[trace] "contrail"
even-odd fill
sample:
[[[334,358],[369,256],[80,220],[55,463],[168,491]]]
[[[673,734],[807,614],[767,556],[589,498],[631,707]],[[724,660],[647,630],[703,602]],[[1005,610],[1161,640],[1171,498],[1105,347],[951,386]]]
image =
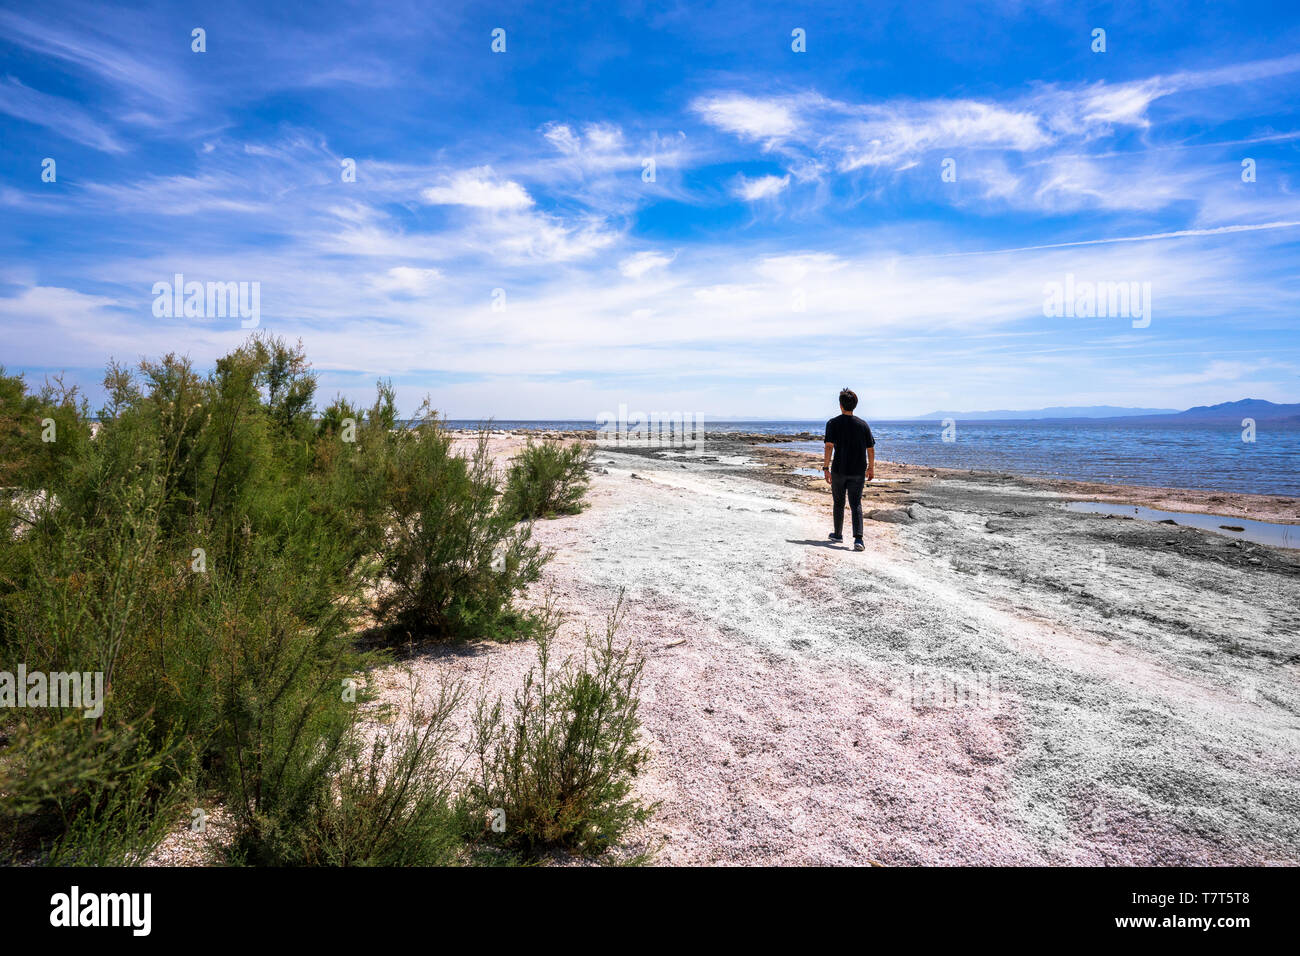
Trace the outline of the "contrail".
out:
[[[919,256],[914,258],[940,258],[998,254],[1113,243],[1138,242],[1266,230],[1295,227],[1300,225],[1300,221],[1278,221],[1269,223],[1232,225],[1205,229],[1184,230],[1138,236],[1106,238],[991,250],[938,254],[927,256]]]

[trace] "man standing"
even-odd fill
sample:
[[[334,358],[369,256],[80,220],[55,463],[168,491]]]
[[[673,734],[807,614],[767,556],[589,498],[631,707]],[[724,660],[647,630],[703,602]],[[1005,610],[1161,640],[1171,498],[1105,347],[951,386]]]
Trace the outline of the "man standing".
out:
[[[854,537],[854,552],[864,551],[861,498],[865,483],[874,477],[875,443],[869,424],[852,414],[858,403],[858,398],[854,392],[846,388],[839,393],[840,415],[827,421],[824,439],[824,478],[832,486],[834,530],[829,536],[831,541],[842,542],[843,512],[846,494],[850,505]]]

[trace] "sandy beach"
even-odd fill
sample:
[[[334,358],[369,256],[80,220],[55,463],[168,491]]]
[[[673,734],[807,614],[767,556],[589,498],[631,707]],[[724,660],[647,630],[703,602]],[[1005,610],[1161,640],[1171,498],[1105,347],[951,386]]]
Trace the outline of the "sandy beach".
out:
[[[817,465],[815,457],[770,446],[710,441],[701,454],[598,449],[585,512],[536,524],[536,538],[556,552],[542,583],[570,616],[559,647],[577,653],[583,624],[598,627],[624,588],[628,612],[621,633],[647,656],[642,714],[654,760],[639,789],[660,811],[624,852],[653,848],[661,864],[1278,864],[1300,862],[1300,652],[1300,555],[1189,528],[1065,512],[1061,503],[1081,496],[1274,520],[1300,519],[1294,499],[1115,488],[882,464],[864,502],[867,550],[860,555],[828,541],[830,496],[824,481],[791,474],[793,465]],[[508,697],[536,656],[531,644],[480,644],[424,651],[376,676],[388,701],[401,703],[413,678],[427,688],[450,676]],[[502,463],[524,442],[511,435],[491,440]]]

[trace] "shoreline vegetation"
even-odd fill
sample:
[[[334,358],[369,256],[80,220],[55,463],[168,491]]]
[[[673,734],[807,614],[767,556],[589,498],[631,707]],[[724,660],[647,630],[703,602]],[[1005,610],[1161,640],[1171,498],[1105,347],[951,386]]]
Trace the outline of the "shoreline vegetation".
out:
[[[426,401],[415,428],[398,428],[392,386],[382,381],[368,410],[338,399],[316,412],[316,381],[301,346],[256,334],[204,374],[174,354],[130,368],[111,362],[104,378],[109,400],[92,425],[87,401],[57,381],[35,392],[0,369],[0,520],[0,689],[9,695],[0,711],[0,857],[12,864],[122,865],[145,862],[177,827],[203,833],[211,813],[227,838],[212,862],[258,865],[412,865],[525,862],[552,850],[599,855],[651,812],[630,790],[646,756],[638,741],[638,657],[616,636],[619,603],[613,601],[603,638],[592,635],[578,658],[547,653],[565,609],[519,603],[553,555],[531,540],[534,516],[580,510],[587,456],[552,443],[529,444],[502,474],[482,437],[465,445],[452,437]],[[540,649],[539,667],[510,696],[470,700],[464,684],[440,680],[431,697],[375,713],[371,676],[403,649],[475,641],[526,641]],[[67,673],[102,675],[106,699],[92,721],[45,693]],[[454,762],[448,727],[454,713],[475,707],[473,753]],[[15,669],[30,675],[28,688],[11,686]]]
[[[94,430],[84,400],[56,383],[36,392],[0,370],[1,509],[10,532],[0,544],[0,670],[104,672],[107,694],[100,720],[53,709],[0,709],[0,850],[16,864],[456,865],[530,863],[1176,864],[1295,863],[1300,837],[1300,700],[1294,682],[1300,554],[1189,528],[1072,512],[1062,504],[1076,498],[1298,523],[1297,499],[1040,479],[881,462],[864,498],[869,551],[858,556],[826,542],[830,493],[821,478],[796,473],[819,456],[780,444],[821,435],[712,432],[698,449],[607,446],[591,431],[451,430],[425,405],[415,428],[400,428],[391,387],[381,381],[370,409],[316,401],[314,377],[300,347],[257,335],[202,375],[175,355],[106,373],[109,400]]]

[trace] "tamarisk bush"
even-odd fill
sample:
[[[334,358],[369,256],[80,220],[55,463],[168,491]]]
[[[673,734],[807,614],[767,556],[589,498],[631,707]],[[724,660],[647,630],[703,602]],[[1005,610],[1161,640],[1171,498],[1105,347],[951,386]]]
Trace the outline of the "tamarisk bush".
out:
[[[615,638],[623,613],[621,596],[600,636],[587,631],[585,653],[580,663],[570,658],[557,666],[551,659],[553,637],[559,622],[553,616],[538,638],[538,660],[507,709],[499,697],[493,705],[481,700],[474,717],[475,743],[479,772],[471,797],[480,807],[503,810],[504,830],[488,832],[486,837],[529,856],[553,846],[598,854],[619,841],[630,828],[649,819],[654,809],[633,795],[633,782],[649,760],[649,751],[639,742],[638,691],[645,659]]]
[[[530,440],[525,448],[517,455],[509,468],[504,496],[503,510],[522,521],[565,514],[574,514],[581,510],[581,501],[588,487],[588,475],[592,454],[591,448],[582,444],[545,440],[536,444]]]
[[[372,621],[391,644],[430,640],[514,639],[545,630],[548,619],[515,604],[548,559],[502,488],[484,436],[459,443],[425,402],[413,427],[399,423],[392,384],[381,382],[369,410],[339,398],[316,413],[316,378],[300,346],[258,333],[203,372],[172,354],[130,368],[111,361],[103,379],[107,402],[93,421],[84,399],[57,380],[35,392],[0,368],[0,671],[97,673],[103,677],[103,710],[91,718],[55,707],[0,708],[0,862],[91,865],[140,864],[197,804],[224,806],[234,824],[229,861],[271,865],[422,865],[478,861],[469,797],[448,763],[450,713],[464,695],[450,690],[391,734],[367,738],[366,692],[345,693],[392,651],[363,649],[356,637]],[[640,671],[611,646],[592,655],[593,670],[544,671],[524,692],[558,719],[514,725],[484,778],[517,809],[527,842],[596,849],[642,812],[624,788],[643,760],[627,735],[636,722],[630,682]]]

